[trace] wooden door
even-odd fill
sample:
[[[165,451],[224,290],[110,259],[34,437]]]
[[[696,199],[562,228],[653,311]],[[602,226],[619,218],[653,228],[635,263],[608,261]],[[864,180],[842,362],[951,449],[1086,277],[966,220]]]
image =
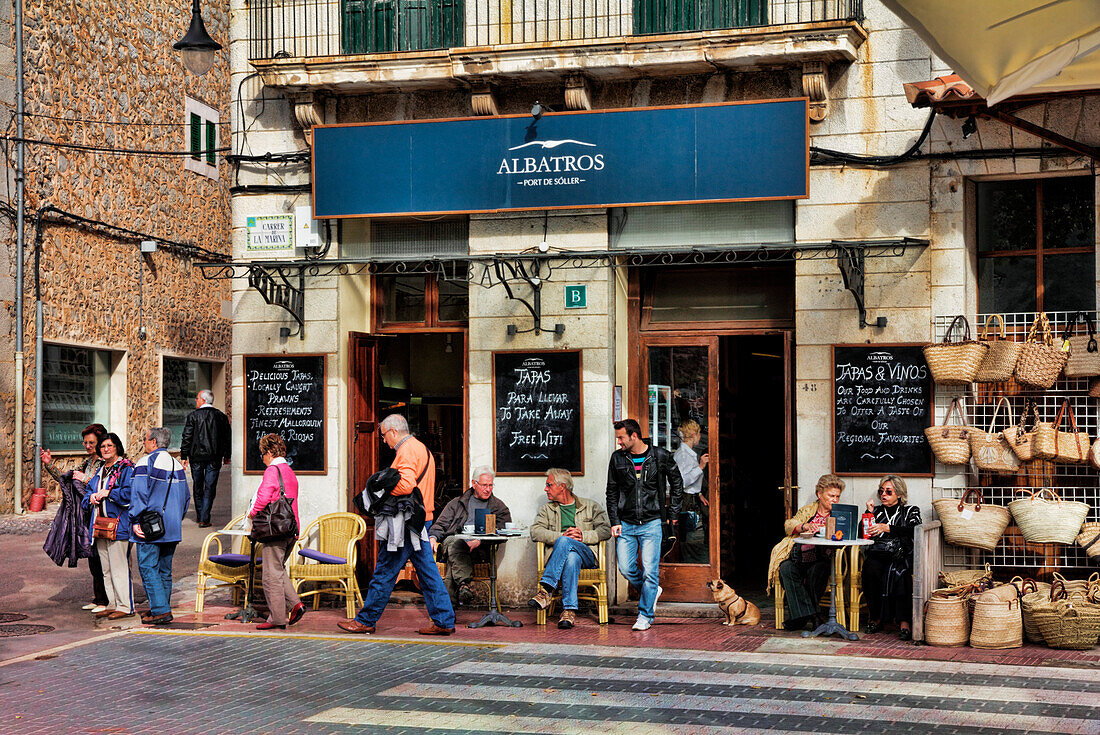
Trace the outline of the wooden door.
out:
[[[378,352],[378,338],[354,332],[349,334],[349,451],[350,469],[348,473],[348,483],[346,505],[349,511],[356,512],[353,497],[363,490],[370,475],[377,470],[379,443],[377,410]],[[369,578],[375,562],[375,547],[372,527],[359,545],[357,557],[361,579]],[[373,526],[372,519],[368,518],[368,525]]]

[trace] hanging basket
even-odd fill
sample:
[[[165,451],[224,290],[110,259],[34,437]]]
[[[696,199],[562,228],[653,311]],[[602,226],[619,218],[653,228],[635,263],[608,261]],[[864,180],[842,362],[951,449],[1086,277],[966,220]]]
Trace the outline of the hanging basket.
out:
[[[1095,559],[1100,558],[1100,523],[1096,522],[1090,522],[1084,524],[1076,539],[1077,544],[1082,547],[1089,558]]]
[[[1002,507],[983,504],[981,492],[978,488],[968,488],[961,500],[943,498],[933,501],[933,506],[941,522],[944,540],[951,545],[994,551],[1010,521],[1010,512]],[[972,495],[976,496],[976,502],[968,504],[967,499]]]
[[[1062,335],[1062,340],[1068,354],[1068,358],[1064,368],[1064,376],[1076,378],[1096,376],[1100,375],[1100,346],[1096,338],[1096,329],[1092,317],[1088,312],[1078,311],[1070,320],[1067,327]],[[1087,334],[1079,335],[1073,335],[1075,327],[1079,321],[1083,321],[1087,328]]]
[[[1060,375],[1069,354],[1053,344],[1053,336],[1048,318],[1045,313],[1040,313],[1033,322],[1026,341],[1022,346],[1014,371],[1017,381],[1023,385],[1040,388],[1046,390],[1052,387]]]
[[[1023,626],[1018,591],[1014,585],[1003,585],[984,592],[978,596],[974,609],[971,626],[970,645],[975,648],[990,649],[1004,649],[1021,647],[1023,643]]]
[[[970,616],[967,604],[968,593],[955,594],[948,590],[936,590],[925,604],[924,638],[927,645],[949,647],[959,647],[967,645],[970,634]]]
[[[1065,464],[1079,464],[1088,462],[1091,445],[1087,432],[1080,431],[1076,423],[1074,410],[1069,400],[1064,399],[1053,423],[1045,422],[1037,422],[1034,429],[1033,456],[1037,459],[1046,459]],[[1061,431],[1061,425],[1068,418],[1070,431]]]
[[[988,350],[984,356],[975,376],[975,382],[984,383],[1003,382],[1011,379],[1023,344],[1018,342],[1006,339],[1006,331],[1003,318],[999,313],[988,316],[982,329],[979,333],[979,341],[988,346]],[[990,338],[990,326],[993,320],[997,320],[1000,326],[999,333]]]
[[[1011,501],[1008,507],[1025,541],[1031,543],[1050,543],[1073,544],[1090,509],[1087,503],[1075,501],[1064,501],[1051,489],[1045,488],[1035,492],[1017,489],[1016,494],[1026,493],[1029,497]]]
[[[970,436],[974,430],[968,425],[961,399],[957,398],[952,400],[945,414],[942,425],[928,427],[923,429],[937,461],[945,465],[963,465],[969,461],[971,454]],[[951,415],[958,412],[960,425],[950,425]]]
[[[964,315],[958,315],[951,321],[942,343],[931,343],[924,347],[924,355],[935,383],[943,385],[967,385],[973,381],[984,358],[989,349],[988,343],[971,340],[969,323]],[[952,339],[958,325],[961,334]]]
[[[976,431],[970,434],[971,454],[979,470],[1000,474],[1011,474],[1019,471],[1020,461],[1003,432],[996,431],[995,425],[1002,407],[1007,407],[1009,420],[1011,422],[1011,407],[1006,397],[1001,397],[997,403],[986,432]]]

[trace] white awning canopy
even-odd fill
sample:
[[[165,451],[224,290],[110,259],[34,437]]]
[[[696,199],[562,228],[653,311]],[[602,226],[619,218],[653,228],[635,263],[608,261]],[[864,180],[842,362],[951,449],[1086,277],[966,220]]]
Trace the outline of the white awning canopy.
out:
[[[991,105],[1019,94],[1038,94],[1100,89],[1100,0],[883,0],[884,4],[916,31],[935,53]]]

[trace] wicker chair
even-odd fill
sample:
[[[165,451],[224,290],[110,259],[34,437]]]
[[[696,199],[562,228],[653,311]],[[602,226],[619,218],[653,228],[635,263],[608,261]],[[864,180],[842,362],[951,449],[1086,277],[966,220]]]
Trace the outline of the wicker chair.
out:
[[[365,536],[367,527],[363,518],[353,513],[342,512],[322,515],[306,527],[293,548],[287,568],[291,581],[297,591],[302,582],[314,582],[319,584],[313,589],[298,593],[302,598],[313,596],[313,610],[318,609],[321,594],[332,594],[345,598],[347,618],[353,618],[356,613],[356,605],[363,605],[363,600],[355,576],[357,542]],[[317,540],[316,549],[309,545],[310,539],[315,535]]]
[[[248,565],[252,543],[248,536],[229,536],[225,532],[242,526],[246,517],[243,513],[232,520],[220,530],[210,533],[203,542],[198,569],[197,590],[195,605],[195,612],[202,612],[204,608],[204,600],[210,579],[218,580],[222,584],[213,585],[213,589],[228,586],[233,587],[233,603],[238,604],[248,580]],[[258,572],[261,562],[258,550],[262,544],[257,544],[256,568]],[[233,551],[234,542],[239,538],[239,546],[236,552]],[[226,541],[223,547],[223,537]]]
[[[607,624],[609,619],[608,606],[607,557],[606,549],[607,541],[600,541],[596,550],[597,568],[580,570],[578,585],[578,599],[595,603],[597,607],[598,621],[601,625]],[[537,577],[541,577],[553,546],[536,542],[537,555]],[[545,625],[549,614],[555,603],[561,599],[556,590],[550,605],[547,609],[536,611],[536,624]]]
[[[834,572],[837,581],[836,596],[836,617],[839,624],[854,632],[859,631],[861,605],[865,610],[866,606],[862,598],[861,579],[863,557],[858,546],[853,546],[844,549],[834,555]],[[784,601],[785,597],[781,582],[777,581],[774,587],[775,623],[776,629],[782,630],[785,619]],[[829,587],[827,586],[819,605],[827,610],[831,604]],[[852,560],[855,564],[855,573],[850,575],[849,570]]]

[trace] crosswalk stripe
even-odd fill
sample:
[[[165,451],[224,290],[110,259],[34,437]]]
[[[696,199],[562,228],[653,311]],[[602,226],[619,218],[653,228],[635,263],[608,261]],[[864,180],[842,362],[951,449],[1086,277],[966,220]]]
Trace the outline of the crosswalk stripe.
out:
[[[1048,704],[1076,705],[1081,703],[1081,695],[1076,692],[989,686],[968,686],[962,688],[954,684],[872,680],[834,676],[789,676],[707,672],[704,683],[715,686],[744,686],[836,692],[838,696],[851,693],[914,696],[943,698],[942,709],[950,709],[950,699],[969,699]],[[686,672],[667,669],[626,670],[595,666],[514,663],[510,662],[471,661],[446,667],[445,672],[455,674],[512,676],[526,679],[534,677],[578,681],[614,681],[699,684],[703,679],[698,671]]]
[[[336,707],[307,718],[305,722],[370,726],[414,727],[428,729],[507,733],[530,733],[534,735],[638,735],[643,732],[647,735],[748,735],[759,733],[759,727],[749,728],[687,724],[683,725],[632,721],[602,722],[578,720],[558,720],[550,718],[500,714],[488,715],[464,713]],[[797,735],[796,731],[780,730],[769,730],[770,735]],[[832,735],[835,731],[815,728],[815,735]]]
[[[406,683],[382,692],[380,696],[471,701],[527,702],[544,705],[577,705],[624,708],[666,709],[812,717],[826,721],[830,718],[905,722],[925,724],[1039,731],[1046,733],[1067,733],[1073,735],[1096,735],[1097,721],[991,712],[919,710],[876,703],[872,705],[852,704],[835,701],[812,702],[764,699],[738,699],[720,696],[602,691],[597,692],[456,684],[438,685],[423,683]]]

